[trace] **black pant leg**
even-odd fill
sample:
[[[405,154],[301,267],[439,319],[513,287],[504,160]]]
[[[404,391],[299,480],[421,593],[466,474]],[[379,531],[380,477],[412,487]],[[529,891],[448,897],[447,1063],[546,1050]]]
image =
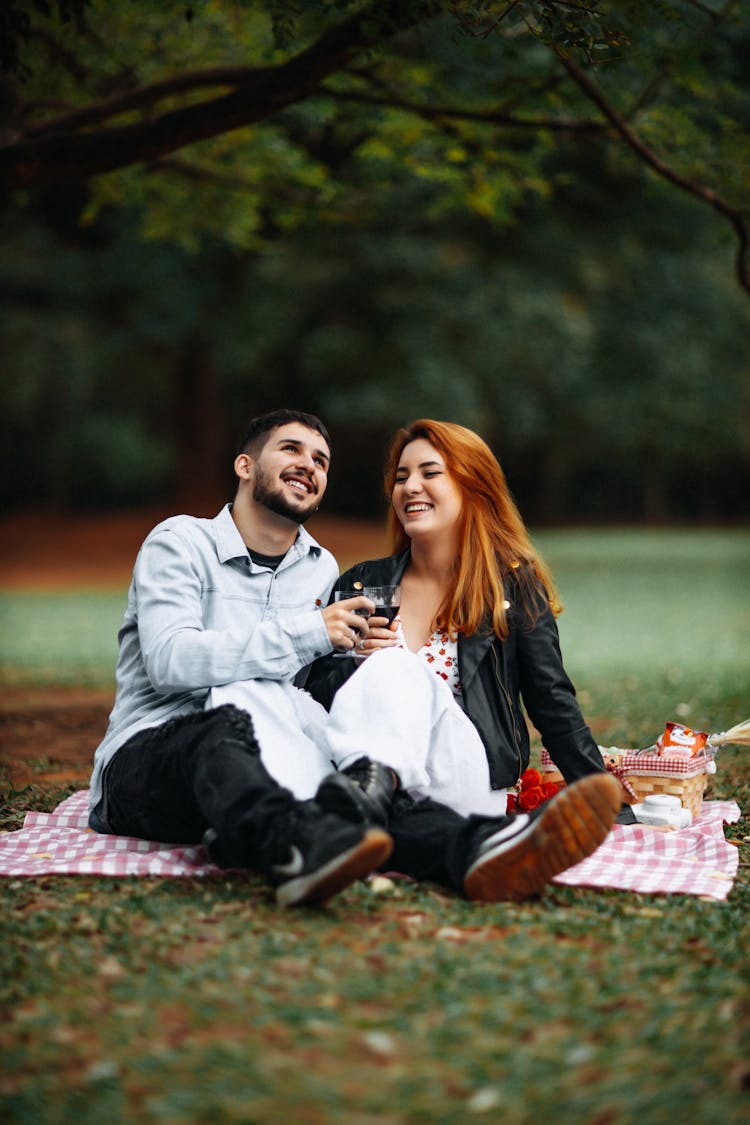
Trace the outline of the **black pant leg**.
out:
[[[465,817],[446,806],[430,799],[416,801],[401,791],[394,800],[388,829],[394,840],[394,849],[385,865],[386,869],[407,874],[419,881],[434,882],[460,894],[464,894],[464,876],[474,858],[480,842],[507,823],[508,817],[491,817],[476,815]]]
[[[223,866],[257,866],[260,850],[278,820],[298,804],[292,794],[273,779],[263,765],[249,714],[232,706],[225,706],[179,718],[166,724],[138,732],[115,755],[104,771],[102,801],[97,811],[106,829],[113,833],[172,843],[198,843],[209,826],[219,836]]]

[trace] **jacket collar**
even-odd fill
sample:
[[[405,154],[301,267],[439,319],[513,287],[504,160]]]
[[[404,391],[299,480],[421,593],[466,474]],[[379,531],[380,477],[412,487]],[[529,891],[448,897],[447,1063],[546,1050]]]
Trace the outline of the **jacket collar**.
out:
[[[237,558],[247,558],[248,550],[231,515],[231,503],[227,503],[212,521],[215,536],[217,555],[221,564]],[[291,558],[299,558],[311,552],[320,554],[322,548],[304,527],[300,526],[295,542],[288,553]]]
[[[410,562],[411,558],[410,548],[407,548],[398,554],[390,557],[389,561],[392,567],[392,574],[393,584],[397,584],[401,579]]]

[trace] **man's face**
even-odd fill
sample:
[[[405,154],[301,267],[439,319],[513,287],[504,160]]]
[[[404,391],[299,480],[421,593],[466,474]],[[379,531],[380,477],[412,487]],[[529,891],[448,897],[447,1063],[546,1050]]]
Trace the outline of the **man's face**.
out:
[[[290,423],[273,429],[267,437],[266,443],[253,462],[253,499],[273,512],[298,524],[304,523],[320,504],[326,489],[330,455],[329,447],[320,433],[298,423]]]

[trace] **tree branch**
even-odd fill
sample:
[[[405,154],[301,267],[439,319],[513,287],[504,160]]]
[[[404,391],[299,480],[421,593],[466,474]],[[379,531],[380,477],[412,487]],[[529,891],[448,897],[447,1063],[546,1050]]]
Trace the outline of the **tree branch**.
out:
[[[235,87],[247,85],[251,81],[272,71],[276,68],[226,67],[189,72],[137,88],[85,108],[74,110],[58,117],[30,125],[24,135],[24,140],[100,123],[120,114],[145,106],[152,106],[161,99],[201,88],[214,87]]]
[[[342,68],[360,52],[383,42],[442,10],[446,0],[426,0],[421,4],[402,5],[398,0],[373,0],[366,8],[324,32],[316,42],[285,63],[266,69],[241,87],[222,96],[168,112],[157,118],[135,124],[80,133],[68,130],[7,146],[0,151],[0,192],[74,181],[157,158],[193,143],[266,119],[280,110],[313,94],[324,79]]]
[[[518,117],[500,110],[471,110],[425,103],[416,103],[394,96],[335,90],[328,86],[321,86],[315,96],[325,96],[341,102],[350,102],[405,110],[429,119],[450,118],[485,124],[494,124],[521,129],[541,129],[572,132],[602,132],[605,127],[598,121],[560,117]]]
[[[521,0],[509,0],[504,10],[497,17],[486,15],[484,23],[479,30],[475,30],[480,21],[477,16],[473,20],[462,12],[459,4],[455,4],[451,9],[452,13],[458,22],[468,34],[474,38],[486,39],[498,28],[501,23],[518,5]]]
[[[697,0],[685,0],[689,5],[695,8],[710,19],[714,26],[718,26],[730,13],[732,9],[736,6],[736,0],[729,0],[722,10],[715,10]]]
[[[601,91],[567,52],[555,44],[552,49],[563,66],[585,95],[593,102],[639,159],[661,177],[681,190],[707,204],[728,220],[734,229],[738,242],[735,266],[738,283],[750,295],[750,269],[748,263],[748,253],[750,246],[747,224],[743,215],[738,209],[732,207],[711,188],[682,176],[673,169],[640,139],[632,128],[607,100]]]
[[[206,183],[239,191],[258,190],[258,182],[246,177],[218,171],[177,157],[170,156],[161,158],[146,165],[149,171],[171,173],[195,182]]]

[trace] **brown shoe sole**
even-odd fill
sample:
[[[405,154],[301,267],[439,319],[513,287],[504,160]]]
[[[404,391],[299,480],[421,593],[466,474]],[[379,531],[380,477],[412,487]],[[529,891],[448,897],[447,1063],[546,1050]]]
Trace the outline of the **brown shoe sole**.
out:
[[[277,902],[281,905],[321,905],[355,881],[371,873],[387,859],[393,848],[393,840],[386,832],[378,828],[368,828],[360,842],[347,852],[338,856],[324,867],[298,879],[294,879],[280,885],[276,893]]]
[[[590,775],[563,789],[548,805],[520,839],[495,857],[476,863],[465,878],[465,891],[468,898],[481,901],[518,901],[538,895],[553,877],[592,854],[606,838],[622,806],[623,792],[620,782],[609,773]]]

